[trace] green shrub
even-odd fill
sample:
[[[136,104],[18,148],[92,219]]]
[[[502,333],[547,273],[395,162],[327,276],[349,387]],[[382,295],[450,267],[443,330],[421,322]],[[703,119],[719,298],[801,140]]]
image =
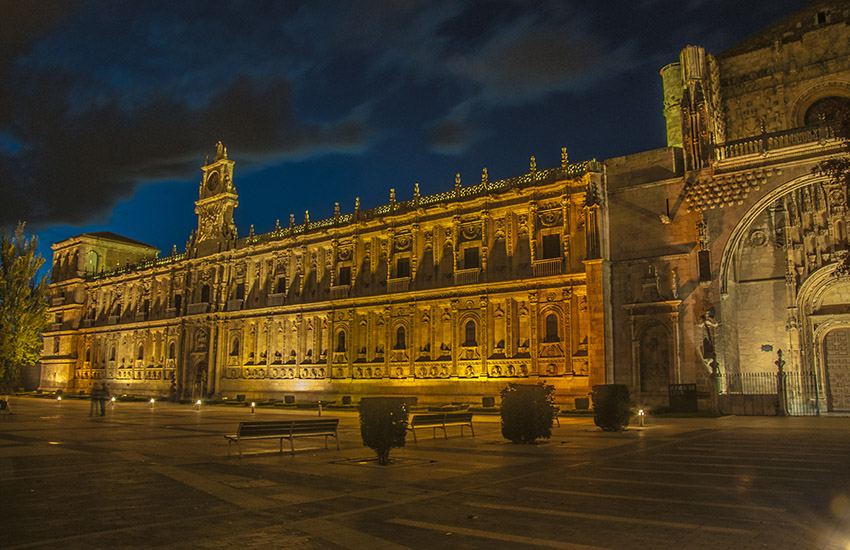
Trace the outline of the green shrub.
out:
[[[361,399],[359,406],[361,433],[363,444],[376,452],[378,464],[387,465],[389,461],[389,451],[395,447],[401,447],[405,446],[408,417],[408,408],[405,397],[375,397]]]
[[[631,414],[631,405],[628,386],[620,384],[605,384],[603,385],[594,385],[592,394],[594,417],[594,423],[604,431],[619,431],[624,429],[628,426]]]
[[[501,405],[500,409],[502,436],[515,443],[531,444],[538,438],[549,439],[551,435],[554,413],[554,386],[541,383],[535,385],[510,383],[501,392]]]

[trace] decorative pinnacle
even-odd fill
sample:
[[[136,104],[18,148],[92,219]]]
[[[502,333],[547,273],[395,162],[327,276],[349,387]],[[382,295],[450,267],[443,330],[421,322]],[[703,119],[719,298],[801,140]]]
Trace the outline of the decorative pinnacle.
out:
[[[356,197],[355,204],[355,210],[358,211],[360,210],[360,198],[358,197]]]
[[[531,156],[530,161],[530,171],[532,172],[536,171],[536,161],[535,156]]]
[[[280,230],[280,226],[279,219],[277,219],[276,222],[275,230]]]
[[[390,202],[393,203],[396,201],[395,192],[395,191],[392,187],[390,190]]]
[[[305,216],[304,221],[305,219],[305,224],[309,224],[309,210],[305,210]]]
[[[488,181],[488,171],[486,167],[484,167],[482,171],[482,183],[485,183],[485,185]]]
[[[568,162],[568,158],[567,151],[566,147],[562,147],[561,152],[561,167],[564,168],[567,166]]]
[[[455,187],[458,188],[461,186],[461,177],[460,173],[457,173],[456,176],[455,183]]]
[[[294,214],[291,213],[290,216],[290,228],[294,227]]]
[[[250,226],[249,236],[253,236],[254,234],[254,226],[252,223]]]
[[[419,188],[419,184],[418,182],[414,184],[414,196],[418,197],[420,194]]]
[[[339,217],[340,213],[339,204],[338,202],[335,202],[335,210],[334,208],[335,217]]]

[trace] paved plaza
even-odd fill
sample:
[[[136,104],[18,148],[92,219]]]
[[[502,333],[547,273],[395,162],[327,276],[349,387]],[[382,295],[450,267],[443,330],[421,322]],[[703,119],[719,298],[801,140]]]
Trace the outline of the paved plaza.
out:
[[[572,550],[619,549],[850,549],[850,418],[793,418],[725,417],[714,419],[649,419],[645,428],[633,427],[622,433],[602,433],[589,418],[562,418],[551,439],[534,446],[512,445],[501,438],[498,416],[475,416],[475,438],[450,427],[448,440],[422,429],[418,442],[392,451],[390,467],[376,466],[371,450],[362,446],[356,411],[325,411],[323,416],[340,418],[340,450],[325,450],[322,438],[296,439],[296,454],[278,452],[278,441],[247,442],[244,459],[229,453],[223,434],[234,432],[239,421],[315,417],[318,412],[273,408],[213,407],[166,404],[118,403],[103,417],[90,418],[87,401],[12,398],[13,416],[0,418],[0,493],[3,502],[0,547],[7,549],[40,548],[438,549],[549,548]]]

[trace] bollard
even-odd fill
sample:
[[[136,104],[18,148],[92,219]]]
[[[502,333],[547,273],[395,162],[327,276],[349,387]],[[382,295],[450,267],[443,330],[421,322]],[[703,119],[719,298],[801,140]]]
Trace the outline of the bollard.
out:
[[[154,408],[155,400],[154,398],[151,398],[149,402],[150,404],[150,409],[152,409]]]
[[[320,401],[318,401],[318,416],[321,416],[322,414],[322,402]]]
[[[255,402],[251,402],[251,414],[254,414],[255,410]]]
[[[197,400],[195,404],[195,410],[200,410],[201,402],[201,400]]]

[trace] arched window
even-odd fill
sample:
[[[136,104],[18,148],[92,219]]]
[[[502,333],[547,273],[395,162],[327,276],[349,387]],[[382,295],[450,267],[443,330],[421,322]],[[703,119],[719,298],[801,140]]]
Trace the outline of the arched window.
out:
[[[144,358],[144,345],[142,344],[140,344],[138,350],[138,357],[136,357],[140,360],[143,360]]]
[[[850,109],[850,98],[833,96],[822,98],[817,100],[809,106],[804,116],[804,124],[808,125],[835,121],[839,118],[841,110]]]
[[[238,338],[234,338],[232,341],[231,347],[231,351],[230,355],[235,356],[239,354],[239,349],[240,343]]]
[[[112,346],[110,349],[110,361],[115,361],[116,359],[116,350],[115,346]]]
[[[91,358],[91,348],[86,348],[85,359],[86,362],[90,362]]]
[[[175,343],[171,342],[169,346],[169,359],[174,359],[175,357]]]
[[[201,302],[209,302],[210,300],[210,288],[208,284],[206,284],[202,287],[201,296]]]
[[[471,320],[466,323],[465,328],[465,337],[464,346],[473,346],[477,345],[476,332],[476,325],[474,321]]]
[[[345,332],[341,330],[337,336],[337,347],[336,352],[346,352],[346,343],[345,341],[346,337]]]
[[[399,326],[396,333],[396,338],[395,349],[406,349],[406,336],[404,326]]]
[[[545,333],[544,342],[557,342],[560,340],[558,334],[558,320],[556,314],[550,314],[546,317],[545,328]]]

